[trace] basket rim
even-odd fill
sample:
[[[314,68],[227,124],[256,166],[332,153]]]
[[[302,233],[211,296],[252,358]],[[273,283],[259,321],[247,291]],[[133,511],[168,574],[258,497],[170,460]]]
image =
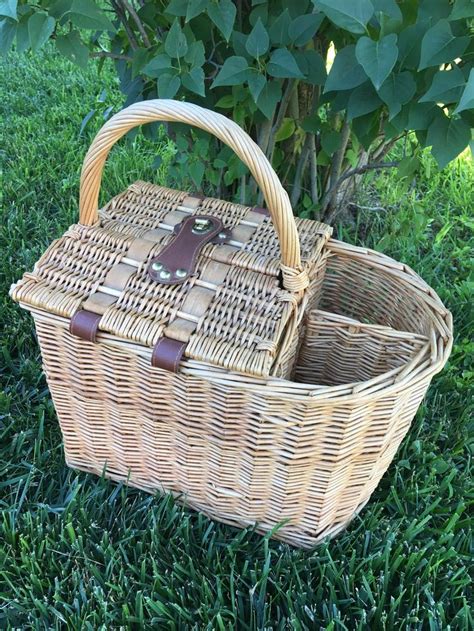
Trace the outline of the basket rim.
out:
[[[430,311],[433,324],[428,341],[410,362],[368,380],[333,386],[325,386],[299,383],[276,377],[258,377],[241,374],[188,358],[183,359],[180,373],[184,377],[203,379],[218,385],[252,390],[269,397],[310,402],[316,405],[343,403],[364,403],[386,396],[394,396],[401,391],[430,379],[443,368],[450,354],[453,342],[453,326],[452,315],[446,308],[435,291],[410,267],[374,250],[353,245],[331,238],[327,243],[329,254],[345,256],[355,259],[364,259],[365,263],[389,275],[396,277],[398,281],[406,285],[425,303],[426,309]],[[149,360],[152,349],[100,331],[96,341],[115,348],[133,352]],[[69,328],[69,319],[20,303],[22,307],[30,311],[36,318],[52,320]]]

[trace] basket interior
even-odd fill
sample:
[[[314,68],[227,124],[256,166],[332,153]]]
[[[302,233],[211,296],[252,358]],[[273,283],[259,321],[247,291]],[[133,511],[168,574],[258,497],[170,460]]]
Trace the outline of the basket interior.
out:
[[[386,268],[370,259],[339,251],[328,257],[325,276],[318,303],[313,303],[306,315],[305,330],[294,371],[294,380],[301,383],[331,386],[367,381],[394,370],[401,370],[429,344],[429,335],[433,325],[429,312],[416,295],[422,288],[410,287],[399,281],[396,264],[391,268]]]

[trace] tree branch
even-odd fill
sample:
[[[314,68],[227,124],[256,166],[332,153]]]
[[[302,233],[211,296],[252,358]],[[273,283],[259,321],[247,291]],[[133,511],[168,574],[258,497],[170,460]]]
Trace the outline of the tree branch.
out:
[[[296,168],[293,186],[290,201],[293,208],[297,205],[301,194],[302,186],[302,179],[310,151],[311,142],[310,138],[315,136],[313,134],[307,133]]]
[[[330,200],[333,198],[343,181],[356,175],[362,174],[370,170],[374,170],[388,168],[393,168],[399,165],[399,161],[394,161],[390,162],[370,163],[345,171],[334,184],[333,183],[325,196],[323,206],[323,211],[328,208]],[[330,217],[334,219],[335,213],[332,213]]]
[[[119,60],[132,61],[132,57],[125,55],[117,54],[107,51],[96,51],[90,53],[91,58],[92,57],[101,58],[108,58],[115,59]]]
[[[317,165],[316,142],[315,135],[310,133],[309,159],[310,157],[310,176],[311,196],[313,204],[317,204],[319,196],[317,174]]]
[[[123,7],[125,9],[129,12],[133,19],[140,33],[146,48],[147,47],[148,49],[151,45],[150,41],[148,37],[145,29],[133,5],[128,2],[128,0],[120,0]]]
[[[124,27],[131,46],[132,50],[137,50],[139,46],[134,34],[130,27],[126,16],[118,0],[111,0],[112,6],[117,16]]]

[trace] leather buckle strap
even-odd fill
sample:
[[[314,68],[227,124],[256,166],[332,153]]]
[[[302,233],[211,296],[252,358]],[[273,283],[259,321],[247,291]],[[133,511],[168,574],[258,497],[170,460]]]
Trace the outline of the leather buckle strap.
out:
[[[167,285],[183,283],[193,274],[199,253],[205,245],[221,235],[222,243],[228,238],[221,220],[217,217],[206,215],[194,215],[185,219],[180,225],[179,230],[174,238],[149,264],[148,273],[153,280]]]

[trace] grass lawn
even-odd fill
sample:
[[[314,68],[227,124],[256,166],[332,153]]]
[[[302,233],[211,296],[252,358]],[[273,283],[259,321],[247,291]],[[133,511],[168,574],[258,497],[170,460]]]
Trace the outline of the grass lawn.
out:
[[[0,242],[0,355],[2,390],[0,405],[0,629],[232,629],[426,629],[473,629],[472,596],[469,574],[473,554],[469,515],[472,505],[472,363],[473,342],[469,341],[472,293],[468,278],[473,223],[468,216],[474,204],[474,166],[467,155],[439,174],[429,156],[424,157],[425,172],[409,190],[391,171],[367,179],[358,201],[362,208],[358,225],[336,228],[337,236],[378,249],[411,265],[435,288],[454,315],[456,342],[448,367],[437,376],[395,460],[364,511],[340,537],[309,552],[297,550],[253,533],[221,525],[175,504],[170,498],[155,497],[65,468],[59,428],[43,375],[31,317],[8,299],[8,287],[32,266],[50,242],[76,221],[79,171],[83,157],[108,105],[117,108],[122,100],[110,69],[99,75],[93,64],[83,73],[47,50],[37,57],[11,57],[0,62],[0,159],[2,164]],[[164,183],[165,169],[153,170],[153,158],[170,150],[165,140],[158,144],[139,136],[133,145],[123,143],[114,150],[105,173],[103,201],[137,178]],[[82,119],[92,109],[98,110],[80,136]]]

